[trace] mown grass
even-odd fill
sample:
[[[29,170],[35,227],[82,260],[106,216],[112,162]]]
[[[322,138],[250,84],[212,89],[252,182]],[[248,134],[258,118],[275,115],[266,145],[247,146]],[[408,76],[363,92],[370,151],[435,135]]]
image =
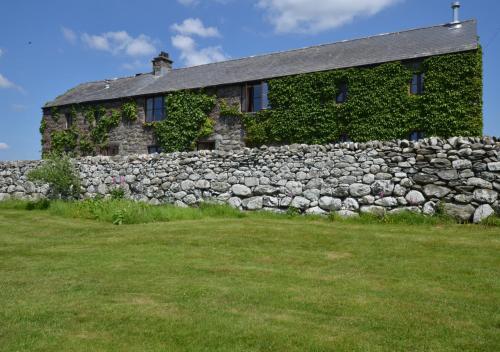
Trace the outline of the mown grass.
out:
[[[0,205],[0,350],[5,351],[407,351],[495,351],[500,345],[500,234],[498,227],[439,223],[423,223],[410,226],[406,223],[373,223],[369,219],[342,221],[304,217],[234,213],[230,210],[209,207],[191,210],[171,210],[188,215],[171,216],[167,222],[114,226],[103,216],[102,221],[82,219],[82,213],[73,213],[64,206],[51,204],[48,210],[28,210],[12,203]]]

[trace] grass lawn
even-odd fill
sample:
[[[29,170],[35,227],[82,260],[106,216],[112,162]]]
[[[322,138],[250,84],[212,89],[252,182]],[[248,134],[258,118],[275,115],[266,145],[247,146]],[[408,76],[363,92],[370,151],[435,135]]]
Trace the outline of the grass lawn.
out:
[[[0,351],[475,351],[498,351],[500,347],[500,227],[446,224],[422,224],[416,225],[343,222],[314,219],[257,216],[204,218],[119,226],[93,220],[72,219],[37,210],[0,209]]]

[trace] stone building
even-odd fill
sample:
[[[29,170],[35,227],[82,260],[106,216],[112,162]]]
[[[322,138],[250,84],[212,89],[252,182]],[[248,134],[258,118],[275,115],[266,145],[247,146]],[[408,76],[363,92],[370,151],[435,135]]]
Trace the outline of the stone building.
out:
[[[121,108],[126,102],[135,102],[137,117],[132,121],[123,121],[109,129],[105,143],[87,146],[87,154],[120,155],[153,153],[161,151],[152,129],[146,123],[168,119],[169,113],[165,106],[165,96],[177,91],[202,89],[216,95],[218,103],[210,115],[215,121],[214,134],[194,142],[197,149],[235,150],[245,146],[245,129],[241,119],[234,117],[220,116],[219,112],[221,100],[244,113],[251,114],[264,109],[273,109],[269,104],[269,81],[284,77],[358,67],[370,69],[386,63],[400,62],[417,68],[425,58],[468,52],[480,52],[475,20],[461,22],[410,30],[324,45],[185,68],[173,69],[173,63],[168,54],[163,52],[152,60],[152,72],[128,77],[85,83],[69,90],[44,106],[41,131],[43,152],[49,152],[54,144],[54,139],[58,132],[72,130],[73,138],[72,147],[78,149],[82,138],[79,134],[88,133],[94,126],[85,117],[85,107],[99,106],[108,111]],[[418,95],[424,92],[425,73],[416,70],[407,84],[408,95]],[[338,104],[342,104],[349,97],[349,87],[343,83],[332,98]],[[415,139],[421,138],[426,131],[411,131],[406,138]],[[65,135],[59,135],[64,141]]]

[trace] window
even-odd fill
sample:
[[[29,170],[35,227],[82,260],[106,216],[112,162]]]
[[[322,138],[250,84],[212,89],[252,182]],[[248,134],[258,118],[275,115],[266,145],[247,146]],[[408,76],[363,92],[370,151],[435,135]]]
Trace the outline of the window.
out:
[[[66,129],[70,129],[72,127],[73,123],[73,118],[72,114],[68,113],[65,114],[66,124]]]
[[[215,141],[201,141],[197,143],[197,150],[215,150]]]
[[[148,154],[162,153],[162,149],[161,147],[156,145],[151,145],[153,146],[148,146]]]
[[[412,77],[410,84],[410,94],[415,95],[419,95],[423,94],[424,90],[424,73],[414,73]]]
[[[246,91],[244,95],[245,103],[241,105],[244,106],[246,112],[257,112],[261,110],[269,108],[269,103],[268,96],[269,88],[267,82],[262,82],[255,84],[250,84],[246,86]]]
[[[409,140],[412,141],[417,141],[421,139],[425,138],[425,133],[421,131],[414,131],[410,133]]]
[[[343,103],[347,100],[348,94],[348,87],[347,83],[341,83],[339,87],[339,92],[336,98],[336,103],[339,104]]]
[[[352,142],[352,141],[348,135],[349,134],[344,133],[340,135],[339,142],[341,143]]]
[[[162,96],[155,96],[157,97],[146,98],[146,122],[151,122],[164,120],[165,116],[165,112],[164,103],[165,98]]]

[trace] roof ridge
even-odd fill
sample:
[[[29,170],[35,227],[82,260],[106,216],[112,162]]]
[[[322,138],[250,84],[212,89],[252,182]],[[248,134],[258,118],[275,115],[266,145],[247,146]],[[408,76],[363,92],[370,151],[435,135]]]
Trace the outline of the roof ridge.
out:
[[[190,69],[196,67],[202,67],[211,65],[215,65],[228,62],[234,62],[251,58],[264,57],[283,53],[287,53],[321,47],[343,43],[369,39],[382,36],[386,36],[410,32],[419,30],[423,30],[438,27],[442,27],[449,26],[451,23],[445,23],[441,24],[424,27],[417,27],[401,31],[390,32],[377,34],[373,35],[351,39],[337,41],[335,42],[319,44],[294,49],[272,52],[263,54],[253,55],[232,59],[221,61],[198,65],[186,67],[176,68],[171,71],[178,71]],[[475,18],[459,22],[461,23],[476,22]]]

